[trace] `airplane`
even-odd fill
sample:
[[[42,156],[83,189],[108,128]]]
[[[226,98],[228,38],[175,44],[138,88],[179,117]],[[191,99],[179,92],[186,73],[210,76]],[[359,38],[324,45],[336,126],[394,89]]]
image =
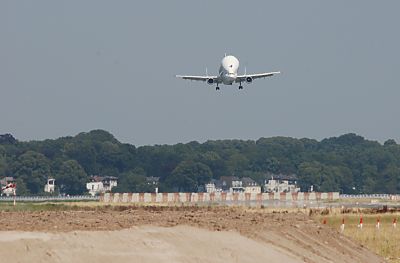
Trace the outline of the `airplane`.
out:
[[[253,80],[261,78],[269,77],[280,73],[280,71],[254,74],[247,74],[245,69],[245,75],[238,75],[239,64],[239,60],[235,56],[231,55],[225,55],[221,62],[219,70],[219,76],[208,76],[207,69],[206,70],[206,75],[200,76],[196,76],[176,75],[177,78],[186,79],[184,80],[206,81],[210,85],[216,84],[216,90],[220,90],[219,84],[231,85],[234,83],[239,83],[239,90],[243,89],[242,82],[245,82],[249,84],[253,82]]]

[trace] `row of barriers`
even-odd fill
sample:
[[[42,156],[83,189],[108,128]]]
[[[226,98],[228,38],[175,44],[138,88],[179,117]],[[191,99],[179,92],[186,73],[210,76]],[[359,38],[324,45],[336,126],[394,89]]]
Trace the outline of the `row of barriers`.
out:
[[[283,201],[333,201],[339,199],[339,192],[330,192],[326,193],[312,192],[284,193],[233,193],[217,192],[215,193],[106,193],[100,196],[100,202],[111,203],[194,203],[211,202],[219,203],[242,202],[251,202],[276,201],[274,200]]]

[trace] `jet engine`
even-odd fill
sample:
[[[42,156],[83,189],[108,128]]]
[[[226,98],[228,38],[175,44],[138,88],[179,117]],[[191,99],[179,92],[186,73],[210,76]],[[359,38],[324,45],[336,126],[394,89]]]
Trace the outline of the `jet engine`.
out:
[[[214,79],[210,78],[207,80],[207,84],[211,85],[214,84]]]
[[[252,83],[253,79],[252,77],[246,77],[246,82],[248,83]]]

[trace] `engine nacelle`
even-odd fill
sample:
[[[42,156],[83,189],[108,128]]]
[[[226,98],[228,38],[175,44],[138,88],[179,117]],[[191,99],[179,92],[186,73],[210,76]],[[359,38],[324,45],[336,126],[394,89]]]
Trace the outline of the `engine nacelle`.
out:
[[[211,85],[214,84],[214,79],[210,78],[207,80],[207,84]]]
[[[246,77],[246,82],[248,83],[252,83],[253,79],[252,77]]]

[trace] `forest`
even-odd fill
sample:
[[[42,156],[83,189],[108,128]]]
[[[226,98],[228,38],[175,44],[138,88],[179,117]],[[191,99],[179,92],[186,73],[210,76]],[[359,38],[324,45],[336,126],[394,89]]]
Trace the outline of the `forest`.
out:
[[[213,178],[218,179],[222,176],[250,177],[259,183],[263,183],[267,174],[285,174],[296,175],[301,189],[306,192],[312,184],[315,191],[336,191],[349,194],[372,193],[398,193],[400,189],[400,146],[391,138],[382,144],[351,133],[318,141],[313,139],[284,137],[261,138],[257,140],[212,140],[201,143],[195,141],[170,145],[139,146],[119,142],[112,134],[103,130],[94,130],[73,136],[37,141],[19,141],[10,134],[0,135],[0,178],[10,176],[15,177],[19,195],[42,195],[47,178],[56,178],[57,192],[73,195],[86,193],[86,183],[91,175],[118,177],[118,186],[114,188],[116,192],[147,192],[153,190],[146,182],[146,177],[160,177],[159,191],[196,191]]]

